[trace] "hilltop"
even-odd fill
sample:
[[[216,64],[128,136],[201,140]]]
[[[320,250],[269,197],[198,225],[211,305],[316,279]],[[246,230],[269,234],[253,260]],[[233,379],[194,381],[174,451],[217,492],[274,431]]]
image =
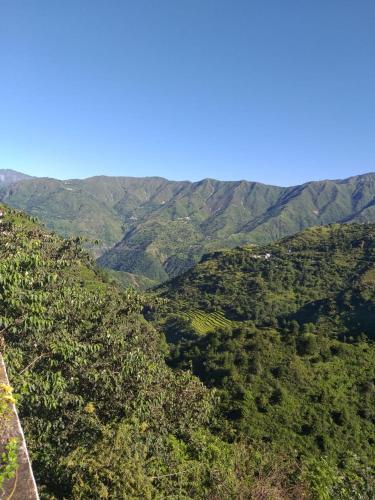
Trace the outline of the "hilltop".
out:
[[[297,232],[307,227],[323,225],[338,222],[375,222],[375,174],[367,174],[342,180],[311,182],[298,186],[284,188],[246,181],[221,181],[206,179],[198,182],[172,181],[156,177],[142,178],[100,176],[81,180],[64,181],[42,178],[20,179],[2,188],[1,198],[9,204],[39,218],[49,228],[64,236],[78,235],[90,239],[88,245],[94,252],[101,266],[139,275],[135,277],[123,275],[124,280],[146,286],[164,281],[183,272],[198,262],[205,253],[249,243],[264,244]],[[99,245],[94,245],[93,240],[100,240]]]
[[[11,169],[0,169],[0,189],[3,189],[22,180],[31,179],[32,179],[32,177],[28,175],[15,171]]]
[[[219,414],[220,427],[225,435],[242,436],[304,457],[321,456],[350,473],[353,463],[359,460],[364,470],[374,464],[375,424],[374,386],[375,378],[375,225],[350,224],[334,225],[308,229],[294,236],[263,246],[247,246],[206,255],[198,265],[156,289],[161,304],[157,311],[149,311],[149,316],[163,330],[170,345],[169,364],[174,367],[192,370],[208,387],[217,389],[220,395]]]
[[[315,322],[318,316],[331,320],[333,312],[340,313],[340,321],[347,329],[353,325],[369,338],[373,340],[373,304],[375,287],[375,224],[333,224],[327,226],[310,228],[302,232],[274,243],[261,246],[249,245],[205,255],[199,264],[185,273],[157,288],[159,294],[180,304],[179,310],[191,310],[192,304],[207,311],[220,311],[228,318],[235,321],[252,320],[255,324],[271,326],[287,320],[297,320],[302,323]]]

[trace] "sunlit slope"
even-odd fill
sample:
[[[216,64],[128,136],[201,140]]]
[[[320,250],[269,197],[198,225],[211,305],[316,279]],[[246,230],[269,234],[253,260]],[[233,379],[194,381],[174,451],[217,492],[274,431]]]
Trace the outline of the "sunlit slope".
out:
[[[108,177],[102,176],[81,180],[60,181],[52,179],[20,179],[2,188],[2,198],[8,203],[39,217],[47,226],[63,235],[77,235],[87,237],[99,260],[100,265],[130,273],[141,275],[157,282],[163,281],[186,270],[199,261],[204,253],[248,243],[263,244],[297,232],[307,227],[337,222],[375,222],[375,174],[368,174],[343,180],[312,182],[299,186],[285,188],[246,181],[231,182],[208,179],[193,183],[186,181],[170,181],[156,177],[148,178]],[[91,243],[95,240],[101,240],[96,246]]]
[[[330,310],[340,310],[340,320],[349,325],[356,325],[356,331],[362,329],[372,338],[375,318],[373,314],[375,288],[372,279],[375,266],[375,225],[352,224],[334,225],[308,229],[296,235],[265,246],[248,246],[207,255],[191,270],[159,288],[161,296],[174,300],[184,310],[191,307],[208,310],[221,310],[229,319],[250,320],[270,325],[285,318],[292,318],[304,321],[316,321],[320,314],[328,319]]]
[[[355,460],[360,459],[362,471],[368,470],[368,482],[373,477],[375,404],[374,395],[375,363],[375,225],[349,224],[334,224],[309,229],[280,241],[263,246],[250,246],[208,254],[192,269],[155,289],[160,301],[160,309],[149,312],[149,316],[164,333],[170,345],[169,362],[172,366],[193,371],[208,386],[218,389],[221,426],[231,435],[246,436],[255,442],[264,442],[300,456],[327,456],[326,470],[330,461],[349,471]]]
[[[18,407],[41,498],[103,498],[103,491],[116,498],[167,497],[177,488],[170,465],[175,463],[170,445],[185,447],[184,440],[206,423],[211,410],[209,393],[200,382],[189,374],[175,373],[165,365],[160,336],[144,318],[141,313],[145,297],[129,290],[124,291],[94,267],[89,256],[74,239],[64,240],[40,227],[35,219],[1,205],[3,215],[0,219],[0,347],[5,359],[11,383],[17,395]],[[170,474],[171,481],[161,484],[152,476],[165,474]],[[187,480],[183,488],[185,498],[192,495]],[[89,462],[98,464],[92,477]],[[2,456],[1,472],[8,472]],[[196,482],[200,486],[200,477],[196,474]]]

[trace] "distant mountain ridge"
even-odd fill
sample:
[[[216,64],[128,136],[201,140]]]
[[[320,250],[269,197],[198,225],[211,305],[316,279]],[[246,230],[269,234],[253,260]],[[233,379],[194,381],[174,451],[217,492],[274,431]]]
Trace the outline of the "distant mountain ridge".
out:
[[[30,178],[17,172],[0,170],[0,195],[3,202],[36,216],[50,228],[65,236],[74,234],[101,241],[95,251],[100,265],[114,269],[143,276],[157,283],[181,273],[196,263],[205,253],[249,243],[262,244],[293,234],[307,227],[338,222],[375,222],[375,173],[369,173],[342,180],[313,181],[298,186],[284,187],[272,186],[250,181],[220,181],[206,178],[199,182],[171,181],[158,177],[139,178],[98,176],[80,180],[59,180],[47,178]]]
[[[15,183],[21,180],[27,179],[31,179],[32,177],[26,174],[21,173],[13,170],[11,169],[0,169],[0,187],[2,188],[14,183]]]

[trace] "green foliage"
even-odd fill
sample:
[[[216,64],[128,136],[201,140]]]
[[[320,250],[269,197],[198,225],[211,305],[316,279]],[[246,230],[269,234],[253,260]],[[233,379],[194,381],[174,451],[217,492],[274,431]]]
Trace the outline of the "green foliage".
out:
[[[91,266],[89,257],[74,240],[64,240],[43,231],[29,218],[9,211],[1,227],[0,291],[2,299],[0,306],[1,323],[6,346],[5,356],[10,378],[20,395],[19,409],[39,487],[43,496],[70,497],[73,485],[74,470],[66,468],[64,460],[78,449],[90,449],[101,438],[107,426],[128,419],[139,419],[154,437],[162,442],[170,435],[185,436],[207,422],[211,411],[211,396],[199,381],[187,373],[175,374],[164,364],[160,335],[139,315],[146,299],[131,290],[123,291],[113,284],[103,281]],[[153,451],[157,455],[157,447]]]
[[[345,468],[345,472],[334,464],[325,458],[318,460],[312,457],[303,464],[302,477],[309,485],[310,490],[314,497],[320,500],[330,500],[333,498],[339,500],[354,500],[371,499],[375,490],[375,484],[374,465],[361,462],[356,455],[349,451]]]
[[[18,455],[19,443],[17,438],[2,438],[2,453],[0,453],[0,491],[1,491],[4,481],[13,478],[18,468]],[[13,394],[13,388],[7,384],[1,383],[0,386],[0,436],[7,436],[8,424],[12,414],[11,405],[17,402]]]
[[[5,451],[1,454],[0,459],[0,493],[5,480],[13,479],[17,471],[19,465],[18,462],[18,457],[19,443],[17,438],[10,438],[5,446]]]
[[[375,355],[374,335],[375,311],[374,283],[371,278],[375,263],[375,227],[360,225],[334,226],[310,229],[296,236],[262,248],[246,247],[208,255],[193,269],[157,289],[158,295],[166,301],[148,316],[165,331],[167,340],[171,343],[169,362],[174,368],[191,369],[208,387],[217,388],[220,401],[217,407],[218,427],[224,440],[246,436],[256,443],[267,443],[291,455],[296,451],[303,464],[311,463],[311,476],[305,476],[316,498],[350,498],[349,491],[354,499],[363,473],[371,477],[374,473],[374,405]],[[227,325],[211,325],[211,331],[202,336],[200,325],[191,321],[198,310],[210,315],[226,317]],[[354,452],[358,460],[354,467],[349,454]],[[338,483],[342,486],[342,491],[335,490]]]
[[[1,491],[4,481],[13,478],[18,468],[18,459],[17,461],[19,444],[17,438],[8,438],[4,444],[4,450],[0,455],[0,491]],[[13,389],[8,385],[4,384],[0,384],[0,435],[7,435],[7,427],[11,413],[11,404],[15,403],[16,400],[12,393]]]
[[[362,277],[372,266],[372,236],[364,240],[364,228],[353,227],[357,239],[341,237],[337,252],[333,240],[329,243],[333,261],[341,262],[330,274],[328,257],[322,258],[324,277],[315,272],[313,293],[303,281],[316,260],[310,239],[325,249],[327,241],[319,242],[318,233],[308,233],[280,246],[278,279],[273,259],[254,258],[254,249],[240,250],[222,254],[199,265],[204,271],[197,287],[194,270],[170,285],[173,289],[160,289],[163,299],[119,288],[107,274],[97,270],[77,239],[64,240],[41,229],[33,219],[9,210],[0,226],[0,322],[10,379],[20,396],[19,411],[42,498],[198,498],[288,498],[299,499],[322,498],[327,494],[339,498],[368,498],[373,485],[374,353],[371,338],[372,312],[372,285],[368,273],[364,283]],[[175,371],[164,363],[165,343],[157,331],[141,315],[146,310],[166,329],[166,338],[175,342],[170,361]],[[242,296],[256,303],[250,291],[274,301],[253,313]],[[283,245],[294,246],[292,261],[284,269],[283,261],[289,254]],[[318,317],[309,309],[312,299],[321,304]],[[213,329],[208,335],[196,332],[195,326]],[[233,295],[236,278],[241,281],[241,293]],[[228,260],[220,263],[223,254],[229,261],[231,278],[226,278]],[[230,309],[230,293],[237,309]],[[190,368],[201,377],[201,381],[185,368]],[[210,276],[218,268],[223,276]],[[276,285],[268,286],[271,274]]]
[[[235,500],[239,498],[293,498],[297,500],[310,498],[305,481],[301,476],[296,462],[265,448],[254,449],[245,443],[228,444],[204,430],[194,431],[185,442],[170,434],[164,441],[156,439],[144,423],[137,421],[123,421],[119,425],[106,428],[100,441],[90,450],[79,448],[66,458],[65,463],[68,469],[72,468],[74,472],[73,496],[78,499],[95,498],[114,498],[119,499],[138,498],[205,499],[209,498]]]

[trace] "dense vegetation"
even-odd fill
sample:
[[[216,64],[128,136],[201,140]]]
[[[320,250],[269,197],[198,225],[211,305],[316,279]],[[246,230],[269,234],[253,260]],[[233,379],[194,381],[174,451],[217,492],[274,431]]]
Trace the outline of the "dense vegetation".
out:
[[[85,498],[310,499],[371,498],[374,487],[373,464],[374,434],[374,356],[372,330],[373,313],[375,230],[372,226],[339,226],[310,230],[294,238],[261,249],[253,247],[224,252],[205,258],[201,264],[159,291],[159,297],[141,295],[118,287],[109,275],[95,268],[77,239],[64,240],[44,230],[31,218],[9,209],[0,224],[0,305],[1,343],[11,382],[19,397],[18,406],[41,495],[44,499]],[[142,316],[141,311],[151,314],[173,344],[171,354],[159,333]],[[7,462],[1,462],[0,470],[6,471]],[[201,381],[185,368],[191,367]]]
[[[20,396],[19,408],[40,489],[44,497],[116,498],[115,491],[123,491],[124,497],[149,495],[161,487],[158,476],[169,472],[173,458],[173,442],[178,447],[188,443],[188,434],[193,435],[208,418],[210,396],[200,383],[188,374],[174,374],[164,364],[158,335],[139,315],[141,298],[103,281],[91,267],[87,256],[73,240],[65,241],[43,231],[30,219],[15,213],[8,213],[1,225],[0,293],[1,297],[0,321],[5,343],[5,358],[12,382]],[[102,464],[103,470],[99,475],[97,467],[94,478],[90,479],[90,468],[81,465],[94,460]],[[95,448],[106,447],[105,443],[112,448],[111,459],[104,470],[108,454],[92,453]],[[127,476],[121,476],[126,455],[128,457]],[[116,453],[117,449],[120,472],[115,470]],[[173,478],[167,482],[172,487]]]
[[[374,489],[375,411],[375,226],[352,224],[313,228],[277,243],[262,247],[250,246],[206,255],[201,263],[158,289],[158,294],[162,299],[158,309],[149,313],[163,329],[171,345],[170,366],[191,370],[209,387],[215,387],[220,397],[218,408],[219,428],[224,439],[245,436],[255,443],[265,443],[303,461],[319,457],[339,468],[344,476],[347,490],[353,478]],[[371,488],[360,494],[355,487],[351,498],[371,498]]]
[[[19,447],[19,443],[17,438],[9,437],[8,430],[11,419],[12,411],[11,405],[15,403],[16,401],[12,393],[13,391],[12,387],[4,383],[0,383],[0,496],[2,492],[4,483],[8,479],[12,479],[15,475],[18,468],[17,456]]]
[[[373,197],[375,186],[375,174],[369,174],[344,180],[312,182],[299,186],[285,188],[244,181],[228,182],[206,179],[196,183],[171,181],[159,178],[97,177],[81,180],[62,181],[51,179],[23,178],[21,174],[0,170],[0,197],[9,204],[39,218],[50,228],[65,236],[84,236],[90,240],[89,246],[99,258],[99,265],[137,275],[123,275],[121,279],[141,287],[145,287],[177,275],[194,265],[205,253],[246,243],[266,243],[297,232],[307,227],[335,222],[375,222],[375,211]],[[91,244],[95,240],[101,240],[98,245]]]
[[[45,231],[31,218],[7,209],[0,225],[0,305],[1,343],[11,382],[18,394],[20,415],[42,499],[83,498],[195,498],[199,499],[276,498],[313,498],[319,491],[330,492],[344,481],[332,467],[314,474],[296,458],[267,446],[255,445],[245,440],[222,439],[215,430],[218,425],[213,413],[217,396],[189,372],[172,370],[163,362],[166,348],[157,332],[140,314],[141,308],[150,308],[153,302],[131,291],[123,291],[92,266],[90,259],[75,239],[64,240]],[[316,469],[321,462],[314,462]]]

